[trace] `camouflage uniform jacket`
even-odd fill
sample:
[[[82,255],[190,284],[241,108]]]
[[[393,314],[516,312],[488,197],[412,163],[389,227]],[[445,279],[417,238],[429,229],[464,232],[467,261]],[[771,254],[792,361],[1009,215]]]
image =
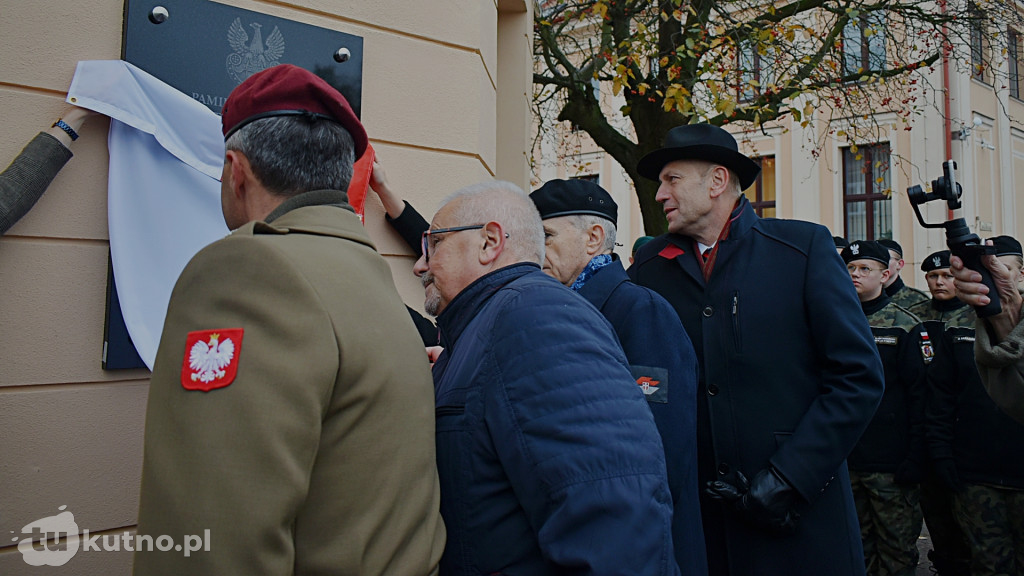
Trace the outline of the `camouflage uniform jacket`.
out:
[[[849,469],[858,471],[895,473],[906,462],[919,473],[924,470],[925,457],[924,428],[924,389],[925,359],[922,353],[922,329],[918,318],[896,304],[885,294],[878,298],[862,304],[882,361],[885,378],[885,390],[880,404],[870,424],[848,458]]]
[[[928,293],[906,285],[900,277],[897,277],[895,281],[889,286],[885,288],[885,293],[892,299],[893,303],[904,308],[909,310],[913,305],[931,300],[930,296]]]
[[[955,326],[972,327],[976,316],[973,309],[956,298],[947,301],[931,300],[918,303],[908,308],[909,311],[923,321],[935,321]]]

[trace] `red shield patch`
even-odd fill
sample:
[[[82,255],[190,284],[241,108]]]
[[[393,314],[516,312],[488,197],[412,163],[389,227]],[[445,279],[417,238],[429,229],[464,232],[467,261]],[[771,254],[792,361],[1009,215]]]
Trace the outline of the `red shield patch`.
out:
[[[243,328],[210,330],[191,332],[187,336],[181,376],[182,386],[188,390],[199,390],[205,392],[230,385],[236,376],[241,348],[243,333]]]

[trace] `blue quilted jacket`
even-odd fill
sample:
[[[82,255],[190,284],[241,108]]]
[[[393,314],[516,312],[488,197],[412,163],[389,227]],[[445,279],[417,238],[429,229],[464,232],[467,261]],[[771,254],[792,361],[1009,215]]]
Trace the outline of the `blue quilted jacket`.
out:
[[[517,574],[539,576],[551,574],[678,575],[671,537],[672,507],[661,440],[643,393],[636,384],[610,325],[594,307],[531,264],[514,264],[478,279],[454,298],[438,318],[444,352],[435,365],[437,459],[441,486],[441,510],[449,536],[441,567],[441,575]]]

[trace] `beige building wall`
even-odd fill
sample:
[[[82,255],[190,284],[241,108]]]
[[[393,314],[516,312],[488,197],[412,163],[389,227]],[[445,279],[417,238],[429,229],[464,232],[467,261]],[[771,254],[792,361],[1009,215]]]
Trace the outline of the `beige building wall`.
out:
[[[148,370],[103,372],[100,365],[103,331],[108,250],[106,210],[106,119],[89,119],[73,147],[74,156],[33,210],[0,239],[0,440],[0,535],[0,574],[69,574],[106,576],[130,573],[130,552],[80,552],[62,568],[29,568],[16,548],[24,525],[68,507],[80,528],[110,536],[132,529],[136,521]],[[532,2],[521,0],[442,0],[434,2],[331,0],[268,1],[229,0],[230,5],[360,36],[364,39],[363,121],[392,184],[429,219],[439,200],[458,187],[498,176],[528,189],[529,102],[531,74]],[[0,165],[6,166],[33,136],[59,118],[77,60],[118,58],[121,51],[123,0],[0,0],[0,127]],[[392,266],[396,282],[409,305],[422,309],[422,290],[412,272],[412,253],[386,225],[380,204],[372,197],[367,203],[367,229]]]

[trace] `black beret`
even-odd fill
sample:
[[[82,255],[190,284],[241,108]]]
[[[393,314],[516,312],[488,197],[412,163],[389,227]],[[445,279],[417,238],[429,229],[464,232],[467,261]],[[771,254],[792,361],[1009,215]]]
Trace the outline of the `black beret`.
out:
[[[902,259],[903,254],[903,250],[900,244],[894,240],[890,239],[882,239],[877,241],[880,244],[887,249],[897,252]]]
[[[887,266],[890,260],[889,250],[877,242],[873,241],[868,241],[861,240],[850,243],[842,252],[841,256],[845,263],[849,263],[856,260],[867,259],[877,261]]]
[[[992,241],[995,248],[997,256],[1010,256],[1014,255],[1019,256],[1024,256],[1022,249],[1021,243],[1011,236],[1002,235],[988,239]]]
[[[838,236],[833,236],[834,243],[836,248],[844,248],[848,246],[849,242],[845,238]]]
[[[950,250],[943,250],[929,255],[922,263],[921,267],[922,271],[927,272],[938,269],[950,268]]]
[[[614,225],[617,221],[617,205],[606,190],[591,182],[579,179],[562,180],[558,179],[549,181],[540,188],[529,195],[543,219],[572,215],[594,215],[610,220]]]

